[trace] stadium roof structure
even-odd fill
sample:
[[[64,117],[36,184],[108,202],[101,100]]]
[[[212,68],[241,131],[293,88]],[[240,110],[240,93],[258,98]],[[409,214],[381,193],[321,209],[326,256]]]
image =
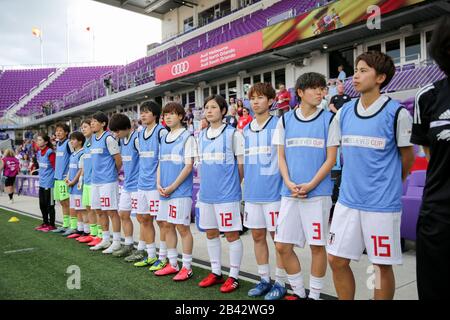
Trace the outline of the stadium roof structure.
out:
[[[186,6],[192,8],[198,5],[196,0],[185,0],[187,1],[179,0],[93,0],[95,1],[116,7],[127,10],[142,14],[160,19],[162,19],[163,15],[177,8],[182,6]]]

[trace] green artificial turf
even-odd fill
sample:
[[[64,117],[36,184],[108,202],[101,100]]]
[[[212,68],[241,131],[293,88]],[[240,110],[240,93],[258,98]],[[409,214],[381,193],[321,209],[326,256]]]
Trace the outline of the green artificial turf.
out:
[[[39,220],[0,209],[0,299],[57,299],[61,300],[92,299],[126,299],[147,300],[151,299],[174,300],[184,300],[199,299],[203,300],[236,299],[248,299],[247,292],[254,284],[240,280],[241,288],[232,293],[226,294],[219,293],[219,285],[208,288],[199,288],[197,283],[211,271],[193,266],[194,276],[186,282],[174,283],[171,276],[165,277],[158,277],[154,275],[146,268],[137,268],[119,258],[97,252],[90,251],[88,246],[52,233],[44,233],[34,230],[35,226],[39,224]],[[73,273],[67,274],[69,266],[79,266],[81,289],[68,289],[67,284],[69,277],[73,277]],[[20,222],[10,224],[8,220],[13,216],[19,217]],[[7,252],[30,248],[33,250],[8,253]]]

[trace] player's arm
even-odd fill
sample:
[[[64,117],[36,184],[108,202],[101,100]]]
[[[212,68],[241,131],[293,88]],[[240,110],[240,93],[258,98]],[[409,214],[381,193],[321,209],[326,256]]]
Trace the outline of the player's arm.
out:
[[[122,165],[122,158],[120,153],[118,153],[113,156],[115,163],[117,172],[120,172]]]
[[[164,189],[163,189],[166,195],[170,195],[172,193],[184,182],[191,172],[192,172],[193,168],[194,159],[192,158],[190,162],[186,161],[184,167],[178,176],[172,184],[168,187]]]
[[[430,161],[430,148],[427,146],[422,146],[425,154],[426,156],[427,161]]]
[[[316,188],[319,183],[329,174],[336,163],[337,149],[339,148],[336,146],[328,146],[327,149],[326,160],[311,181],[305,184],[302,184],[298,186],[300,189],[300,197],[307,197],[307,193]]]
[[[245,150],[244,149],[245,141],[242,133],[238,131],[235,131],[233,137],[233,151],[237,161],[240,182],[241,184],[244,177],[244,154]]]
[[[334,104],[332,103],[330,104],[329,105],[330,112],[331,110],[333,113],[337,113],[337,109],[336,109]]]
[[[400,147],[399,150],[401,156],[402,168],[402,180],[404,181],[407,177],[409,174],[414,163],[415,158],[413,146],[410,146],[406,147]]]
[[[285,151],[284,145],[278,145],[277,150],[278,148],[278,161],[280,173],[286,186],[291,190],[292,194],[293,197],[297,197],[298,195],[299,190],[296,184],[290,180],[290,178],[286,160]]]
[[[79,169],[77,172],[77,173],[74,178],[70,181],[69,180],[68,186],[71,187],[75,185],[76,185],[79,180],[82,173],[82,169]]]

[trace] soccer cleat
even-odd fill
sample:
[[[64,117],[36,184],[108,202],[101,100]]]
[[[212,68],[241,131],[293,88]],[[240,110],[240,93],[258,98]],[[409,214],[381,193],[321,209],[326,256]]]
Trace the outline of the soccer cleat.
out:
[[[138,262],[143,260],[146,259],[147,255],[147,251],[145,250],[135,250],[131,255],[127,256],[124,260],[127,262]]]
[[[209,275],[202,280],[199,284],[199,286],[204,288],[209,287],[216,284],[221,284],[225,282],[222,275],[217,275],[213,273],[210,273]]]
[[[73,234],[78,232],[77,230],[71,229],[70,228],[68,229],[63,233],[62,234],[63,237],[66,237]]]
[[[176,267],[172,266],[169,262],[163,269],[159,270],[154,273],[157,276],[163,276],[172,274],[177,273],[179,272],[179,268],[177,263]]]
[[[175,281],[183,281],[187,280],[193,276],[193,272],[192,269],[187,269],[184,267],[182,267],[182,268],[173,279]]]
[[[283,298],[286,295],[287,291],[288,290],[277,282],[275,282],[270,291],[265,295],[264,299],[267,300],[279,300]]]
[[[131,245],[123,245],[121,249],[114,252],[113,251],[113,256],[118,257],[124,257],[128,256],[133,252],[134,248],[133,244],[129,244]]]
[[[34,228],[34,230],[38,231],[42,231],[42,229],[44,229],[48,227],[49,225],[42,223],[42,224]]]
[[[220,290],[223,293],[230,293],[234,291],[238,288],[239,288],[239,281],[236,279],[232,277],[229,277],[221,287]]]
[[[81,243],[88,243],[94,240],[94,237],[93,237],[89,235],[86,235],[88,236],[78,238],[77,241]]]
[[[48,226],[44,229],[41,229],[41,231],[45,233],[50,232],[58,228],[54,227],[55,226]]]
[[[135,263],[134,264],[135,267],[145,267],[153,265],[157,260],[157,258],[156,257],[152,258],[148,258],[148,257],[143,260]]]
[[[248,296],[251,297],[257,297],[265,295],[272,290],[272,285],[268,282],[262,279],[261,280],[258,284],[248,291]]]
[[[111,242],[108,240],[102,240],[101,242],[94,246],[90,248],[90,250],[95,251],[104,250],[111,246]]]
[[[72,234],[66,237],[69,239],[75,239],[81,237],[81,233],[76,232]]]
[[[159,259],[148,269],[153,272],[153,271],[157,271],[162,269],[166,266],[168,261],[169,260],[165,259],[162,260]]]
[[[121,245],[120,242],[113,242],[113,244],[106,249],[101,252],[104,254],[111,254],[121,249]]]
[[[66,231],[68,229],[63,227],[58,227],[58,228],[50,232],[55,233],[62,233]]]
[[[102,242],[102,238],[97,237],[93,237],[95,238],[90,242],[87,245],[91,247],[95,246],[101,243]]]

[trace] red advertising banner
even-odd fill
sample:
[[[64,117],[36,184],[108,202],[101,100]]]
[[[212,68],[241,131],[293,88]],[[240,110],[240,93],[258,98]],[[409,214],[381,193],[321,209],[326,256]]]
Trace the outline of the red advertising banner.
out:
[[[262,32],[259,31],[254,33],[244,36],[192,55],[169,64],[158,67],[155,70],[155,81],[157,84],[184,76],[220,65],[248,56],[261,52],[263,48],[262,43]]]

